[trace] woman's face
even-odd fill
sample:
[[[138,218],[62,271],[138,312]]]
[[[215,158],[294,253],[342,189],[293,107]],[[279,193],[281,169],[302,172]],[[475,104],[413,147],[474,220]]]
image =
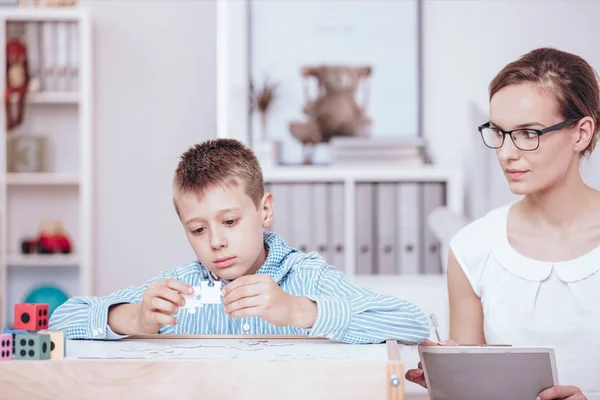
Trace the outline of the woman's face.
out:
[[[496,150],[497,157],[512,192],[519,195],[524,195],[546,190],[562,181],[573,168],[578,168],[580,141],[579,127],[581,123],[570,125],[563,129],[546,133],[540,136],[539,148],[532,151],[525,151],[516,147],[509,135],[506,135],[502,147]],[[545,89],[533,83],[524,83],[504,87],[493,96],[490,102],[490,122],[491,126],[505,131],[523,128],[543,129],[562,122],[566,119],[559,114],[554,96],[550,88]]]

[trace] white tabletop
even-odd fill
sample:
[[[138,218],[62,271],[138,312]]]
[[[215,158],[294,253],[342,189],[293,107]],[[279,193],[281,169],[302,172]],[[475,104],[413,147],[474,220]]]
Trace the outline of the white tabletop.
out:
[[[371,362],[379,362],[387,360],[387,348],[385,344],[356,345],[323,340],[287,339],[177,339],[126,339],[115,341],[77,340],[67,340],[66,359],[77,360],[101,360],[112,359],[124,361],[146,359],[161,361],[194,360],[201,362],[215,360],[256,360],[278,362],[284,362],[290,360],[329,360]],[[419,360],[417,346],[400,346],[401,358],[405,370],[415,368]],[[410,382],[405,382],[405,394],[426,394],[425,389]]]

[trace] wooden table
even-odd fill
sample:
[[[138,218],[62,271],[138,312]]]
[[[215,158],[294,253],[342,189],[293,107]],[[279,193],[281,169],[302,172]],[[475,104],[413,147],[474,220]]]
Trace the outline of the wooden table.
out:
[[[404,367],[400,359],[400,347],[396,341],[373,345],[352,345],[320,339],[292,336],[200,335],[150,335],[117,341],[67,340],[67,357],[63,360],[35,361],[12,360],[0,362],[0,399],[36,398],[69,399],[119,399],[123,398],[148,399],[154,398],[191,399],[380,399],[401,400],[405,398]]]

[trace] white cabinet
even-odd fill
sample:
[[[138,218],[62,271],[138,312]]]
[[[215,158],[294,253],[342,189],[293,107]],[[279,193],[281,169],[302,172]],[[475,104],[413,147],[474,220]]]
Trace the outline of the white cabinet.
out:
[[[267,190],[273,193],[275,206],[272,230],[278,232],[289,245],[304,251],[317,251],[331,264],[351,276],[394,275],[438,275],[442,273],[440,262],[440,245],[427,227],[427,214],[435,208],[443,205],[462,215],[462,179],[459,173],[449,169],[430,166],[399,168],[355,168],[298,166],[265,168],[263,174]]]
[[[11,37],[22,37],[27,43],[30,74],[36,81],[36,87],[26,97],[23,123],[8,132],[6,128],[6,114],[1,112],[0,127],[3,136],[0,145],[0,328],[12,326],[13,304],[22,302],[30,290],[41,285],[49,285],[61,288],[68,296],[91,294],[93,286],[92,257],[92,71],[91,57],[92,33],[90,17],[84,9],[5,8],[0,10],[0,42],[4,43]],[[72,240],[73,248],[70,254],[24,255],[20,244],[24,238],[36,235],[43,220],[59,220]],[[16,137],[41,136],[45,140],[46,165],[42,171],[18,172],[8,166],[9,157],[15,157],[16,150],[9,145]],[[6,69],[6,53],[1,51],[0,62]],[[4,77],[0,86],[4,94],[6,83]]]

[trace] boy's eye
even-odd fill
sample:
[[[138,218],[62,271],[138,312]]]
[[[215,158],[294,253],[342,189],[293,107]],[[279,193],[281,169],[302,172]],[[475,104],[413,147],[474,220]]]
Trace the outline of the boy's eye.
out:
[[[199,228],[192,231],[195,234],[201,234],[203,232],[204,228]]]
[[[225,225],[231,226],[233,225],[238,221],[235,219],[230,219],[225,221],[224,220]]]

